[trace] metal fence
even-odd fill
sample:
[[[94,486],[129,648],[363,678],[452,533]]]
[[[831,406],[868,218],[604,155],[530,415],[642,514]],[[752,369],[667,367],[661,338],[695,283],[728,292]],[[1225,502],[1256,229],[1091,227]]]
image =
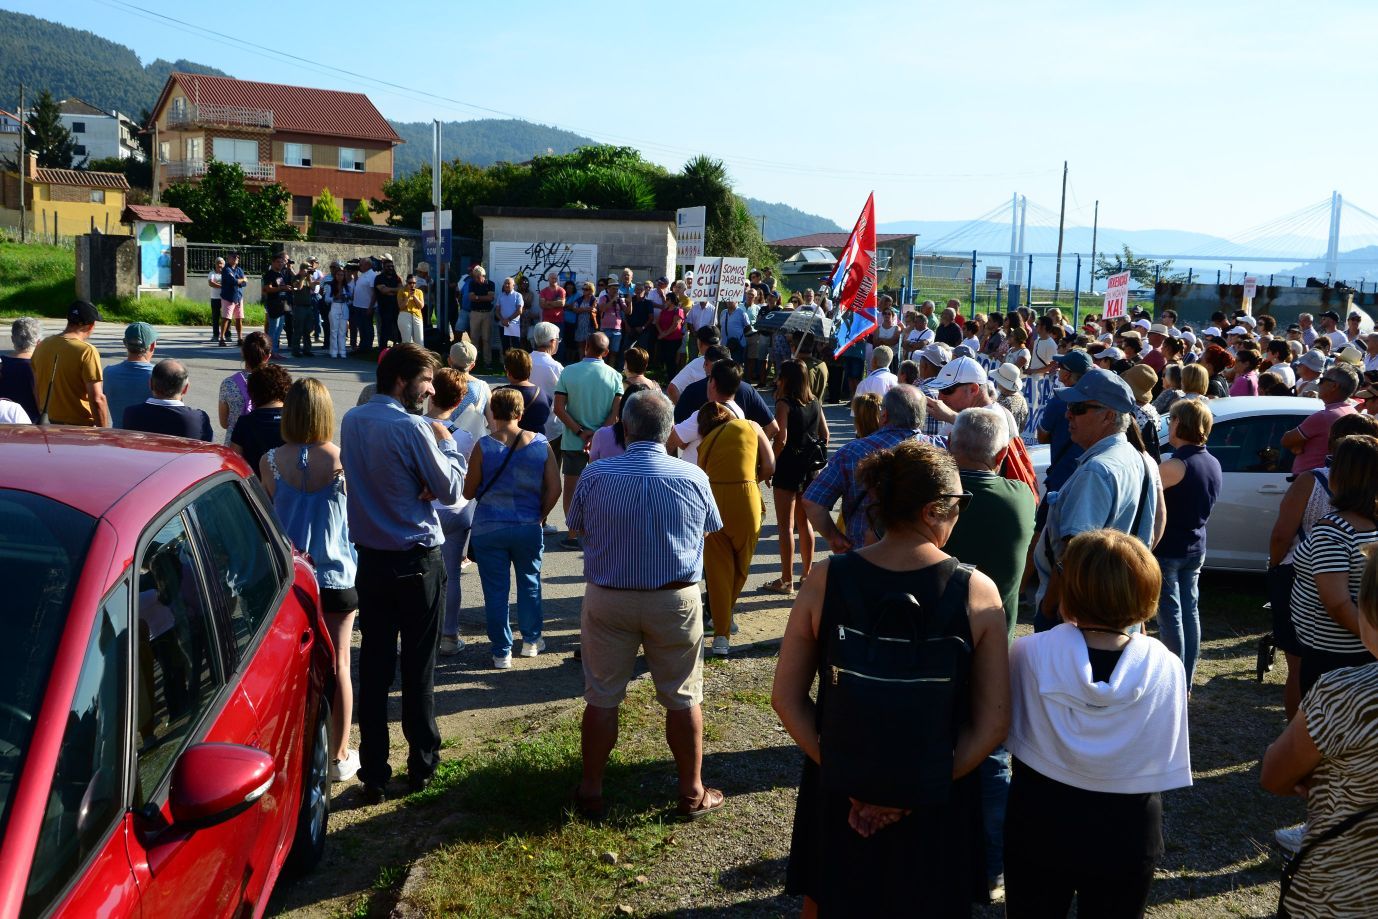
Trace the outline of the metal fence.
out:
[[[216,258],[226,256],[231,250],[240,254],[240,266],[247,275],[261,274],[267,271],[271,262],[271,249],[265,246],[237,246],[220,244],[188,243],[186,247],[187,253],[187,274],[205,274],[213,269]]]

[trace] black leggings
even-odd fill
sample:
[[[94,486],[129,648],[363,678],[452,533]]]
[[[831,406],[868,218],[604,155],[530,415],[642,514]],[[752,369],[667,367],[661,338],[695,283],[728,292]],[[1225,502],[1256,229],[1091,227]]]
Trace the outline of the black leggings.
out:
[[[1010,860],[1007,852],[1005,871],[1006,919],[1066,919],[1074,894],[1077,898],[1078,916],[1099,919],[1133,919],[1144,915],[1154,869],[1153,862],[1146,862],[1136,869],[1110,874],[1101,869],[1077,866],[1075,853],[1066,853],[1069,863],[1055,868],[1035,864],[1023,859]]]
[[[1321,676],[1333,670],[1349,667],[1363,666],[1374,662],[1374,657],[1366,651],[1344,653],[1314,650],[1299,643],[1301,661],[1300,684],[1300,692],[1303,699]]]

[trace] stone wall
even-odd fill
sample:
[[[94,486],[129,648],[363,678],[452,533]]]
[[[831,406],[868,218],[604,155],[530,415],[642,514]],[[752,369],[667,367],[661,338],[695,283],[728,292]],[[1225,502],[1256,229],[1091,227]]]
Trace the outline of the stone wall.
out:
[[[138,277],[138,244],[131,235],[106,235],[97,231],[77,237],[75,241],[75,285],[77,298],[97,303],[114,297],[135,296]]]
[[[676,248],[673,219],[611,219],[596,212],[563,211],[559,217],[536,209],[482,208],[478,211],[483,219],[483,259],[488,259],[492,242],[549,242],[597,245],[598,276],[614,274],[629,266],[638,280],[651,279],[659,275],[674,276]],[[501,212],[531,210],[531,215],[515,215]]]
[[[281,241],[267,243],[273,251],[284,250],[290,258],[300,263],[313,256],[319,260],[320,268],[326,271],[332,259],[344,262],[364,256],[380,256],[385,254],[391,257],[399,274],[404,276],[412,270],[414,252],[410,239],[402,239],[389,242],[377,241],[373,242],[331,243],[316,241]]]

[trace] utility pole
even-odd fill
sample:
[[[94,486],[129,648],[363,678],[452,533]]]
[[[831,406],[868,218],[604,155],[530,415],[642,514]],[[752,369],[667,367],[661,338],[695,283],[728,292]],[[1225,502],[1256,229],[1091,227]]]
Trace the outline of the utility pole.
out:
[[[1093,221],[1093,237],[1091,251],[1089,278],[1089,293],[1094,294],[1094,287],[1096,256],[1098,223],[1098,199],[1095,202]]]
[[[1009,264],[1008,271],[1009,279],[1008,283],[1017,284],[1019,280],[1016,273],[1017,254],[1016,249],[1019,224],[1019,197],[1017,192],[1012,195],[1011,214],[1011,230]]]
[[[442,122],[435,118],[433,129],[432,188],[433,222],[437,282],[431,295],[437,295],[437,317],[443,330],[448,329],[446,304],[448,265],[443,257],[443,237],[441,217],[442,199],[441,167],[442,149]]]
[[[758,215],[760,222],[760,230],[763,242],[766,238],[766,215],[764,214]]]
[[[18,174],[20,242],[26,242],[25,178],[27,169],[27,157],[25,148],[27,128],[24,111],[24,87],[21,81],[19,85],[19,109],[18,113],[20,142],[19,151]]]
[[[1066,189],[1068,172],[1068,163],[1064,160],[1064,169],[1062,183],[1061,203],[1059,221],[1059,231],[1055,272],[1054,304],[1056,305],[1060,288],[1060,279],[1065,221]]]

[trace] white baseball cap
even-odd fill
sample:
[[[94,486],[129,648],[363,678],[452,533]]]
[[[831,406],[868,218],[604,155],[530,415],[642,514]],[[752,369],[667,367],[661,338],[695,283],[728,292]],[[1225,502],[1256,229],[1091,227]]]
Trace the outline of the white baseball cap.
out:
[[[927,388],[940,391],[955,386],[965,384],[984,384],[988,382],[988,376],[983,366],[971,357],[958,357],[949,361],[935,377],[928,381]]]
[[[928,345],[921,350],[920,357],[929,362],[932,366],[941,368],[947,364],[951,359],[951,354],[950,349],[946,345],[938,343],[934,343]]]
[[[1133,324],[1134,326],[1142,330],[1147,331],[1151,329],[1151,323],[1146,319],[1137,319]]]

